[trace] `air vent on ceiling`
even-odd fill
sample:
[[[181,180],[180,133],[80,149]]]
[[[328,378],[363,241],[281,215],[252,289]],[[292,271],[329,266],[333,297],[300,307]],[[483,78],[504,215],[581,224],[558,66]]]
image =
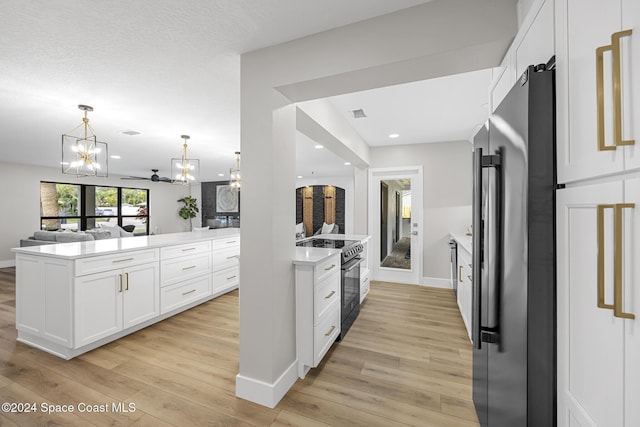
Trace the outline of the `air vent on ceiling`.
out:
[[[121,132],[121,133],[127,135],[132,136],[141,134],[142,133],[134,130],[126,130]]]
[[[367,117],[367,116],[363,110],[364,109],[355,109],[357,110],[352,110],[352,112],[354,119],[363,118]]]

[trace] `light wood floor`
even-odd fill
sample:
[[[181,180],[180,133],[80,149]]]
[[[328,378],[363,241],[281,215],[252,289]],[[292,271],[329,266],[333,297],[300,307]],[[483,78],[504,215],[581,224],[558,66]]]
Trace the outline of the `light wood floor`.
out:
[[[117,425],[130,426],[311,426],[478,426],[471,398],[471,349],[452,291],[404,285],[375,282],[358,318],[343,342],[334,345],[322,365],[297,382],[276,408],[272,410],[235,397],[235,376],[238,371],[238,292],[233,292],[71,360],[65,361],[15,341],[15,269],[0,269],[0,402],[35,402],[38,408],[36,413],[0,413],[0,426],[60,425],[65,426]],[[127,413],[56,413],[48,415],[41,413],[41,403],[77,406],[80,402],[92,405],[110,405],[114,402],[134,403],[136,411]]]

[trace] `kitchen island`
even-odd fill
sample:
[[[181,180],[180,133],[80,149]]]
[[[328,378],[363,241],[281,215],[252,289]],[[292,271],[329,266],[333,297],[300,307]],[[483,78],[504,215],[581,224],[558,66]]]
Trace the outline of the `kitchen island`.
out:
[[[132,237],[17,248],[11,250],[16,253],[16,316],[17,340],[65,359],[69,359],[195,306],[239,287],[240,230],[235,228]]]

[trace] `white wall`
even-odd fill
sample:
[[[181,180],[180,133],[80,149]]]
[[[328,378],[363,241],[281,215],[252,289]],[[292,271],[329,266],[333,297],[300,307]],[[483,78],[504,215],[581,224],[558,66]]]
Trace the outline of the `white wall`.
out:
[[[122,180],[114,176],[107,178],[77,178],[72,175],[63,175],[59,169],[6,163],[0,163],[0,197],[3,202],[0,208],[0,266],[5,267],[13,264],[15,258],[10,248],[19,246],[19,240],[33,235],[33,231],[40,230],[40,181],[119,186],[150,189],[149,199],[150,215],[149,223],[151,232],[158,228],[158,233],[166,233],[184,231],[184,221],[176,214],[180,206],[176,201],[188,194],[188,187],[145,181]]]
[[[326,177],[313,179],[303,178],[297,180],[296,184],[296,188],[305,186],[320,185],[329,185],[341,188],[345,190],[345,230],[340,230],[340,233],[349,234],[354,234],[354,202],[355,198],[354,189],[354,177]],[[295,192],[292,196],[295,198]]]
[[[372,147],[370,151],[372,168],[394,167],[409,165],[423,165],[423,224],[421,228],[423,236],[423,282],[428,285],[430,279],[449,279],[449,257],[448,236],[450,232],[464,232],[472,220],[472,145],[466,141],[451,142],[381,147]],[[366,192],[366,188],[357,186],[355,192]]]

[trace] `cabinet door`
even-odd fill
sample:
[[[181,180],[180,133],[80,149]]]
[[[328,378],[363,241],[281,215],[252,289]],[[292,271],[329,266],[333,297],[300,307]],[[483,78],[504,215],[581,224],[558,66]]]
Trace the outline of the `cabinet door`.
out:
[[[625,170],[640,169],[640,125],[637,119],[640,112],[640,84],[638,77],[640,70],[640,0],[623,0],[622,7],[622,30],[632,29],[632,35],[621,39],[622,86],[623,102],[622,114],[623,126],[622,138],[636,140],[635,145],[625,147]]]
[[[597,128],[596,48],[611,44],[611,34],[621,30],[621,10],[619,0],[557,0],[556,5],[557,102],[557,145],[558,182],[566,182],[623,171],[624,165],[624,150],[620,148],[612,151],[598,151]],[[605,140],[608,145],[612,145],[612,97],[611,93],[612,79],[610,66],[604,66],[604,82]],[[604,63],[610,65],[611,60],[610,52],[605,52]]]
[[[160,315],[160,301],[159,297],[160,291],[158,268],[158,263],[151,263],[129,268],[124,270],[123,313],[124,328],[127,328]]]
[[[620,181],[561,190],[557,192],[557,254],[558,258],[557,307],[558,334],[557,338],[558,388],[558,426],[623,426],[624,342],[624,319],[614,317],[612,310],[598,307],[598,254],[602,253],[604,262],[604,299],[607,304],[613,304],[613,218],[612,209],[605,209],[603,225],[604,236],[603,244],[598,245],[598,205],[620,203],[623,199],[623,185]]]
[[[546,0],[539,9],[534,10],[538,5],[534,5],[528,16],[522,27],[524,29],[525,25],[529,24],[528,28],[518,43],[514,45],[515,69],[516,80],[526,70],[529,65],[535,65],[547,62],[555,54],[554,37],[554,10],[553,0]]]
[[[635,319],[624,319],[625,333],[625,363],[624,367],[625,377],[625,427],[640,426],[640,406],[638,402],[640,394],[640,179],[625,180],[625,203],[635,203],[635,208],[624,210],[624,267],[623,307],[624,311],[635,315]]]
[[[122,307],[123,277],[121,270],[102,273],[92,274],[77,278],[75,282],[75,300],[74,304],[75,316],[74,322],[75,326],[75,349],[123,330],[122,317]]]

